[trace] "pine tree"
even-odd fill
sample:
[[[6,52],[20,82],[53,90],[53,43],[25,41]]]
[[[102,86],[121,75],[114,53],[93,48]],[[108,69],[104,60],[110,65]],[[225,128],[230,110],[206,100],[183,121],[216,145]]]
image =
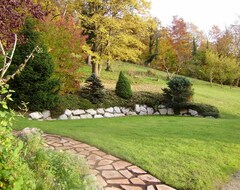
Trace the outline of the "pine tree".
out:
[[[13,101],[14,107],[18,107],[22,101],[30,103],[28,105],[30,110],[35,111],[33,110],[40,111],[44,109],[49,109],[53,108],[56,104],[58,100],[57,94],[59,89],[60,84],[58,80],[52,79],[53,67],[53,63],[51,57],[48,52],[46,47],[42,44],[40,39],[39,34],[35,29],[35,22],[33,19],[27,18],[25,24],[23,28],[19,35],[23,36],[24,40],[21,44],[17,45],[13,62],[11,70],[15,70],[22,63],[23,63],[26,57],[37,45],[41,48],[41,52],[37,53],[33,59],[29,61],[27,65],[23,71],[12,80],[9,82],[10,86],[15,92],[13,95]]]
[[[80,91],[82,97],[87,99],[93,103],[94,104],[96,104],[102,102],[104,95],[104,87],[101,82],[101,80],[97,77],[95,73],[94,73],[85,81],[87,85]]]
[[[122,71],[121,71],[119,75],[119,77],[118,82],[117,82],[115,91],[118,96],[123,98],[126,99],[130,99],[132,97],[132,93],[131,86],[128,80],[124,75]]]

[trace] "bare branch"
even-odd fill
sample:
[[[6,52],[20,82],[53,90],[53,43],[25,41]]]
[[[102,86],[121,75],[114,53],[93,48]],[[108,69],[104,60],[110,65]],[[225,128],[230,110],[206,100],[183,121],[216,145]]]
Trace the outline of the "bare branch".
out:
[[[11,75],[11,76],[6,79],[5,80],[6,84],[10,79],[14,79],[15,76],[19,74],[20,74],[20,72],[24,69],[28,62],[34,55],[35,52],[39,50],[39,48],[37,45],[32,51],[30,55],[28,55],[24,61],[25,62],[21,64],[15,72],[15,73]]]
[[[6,55],[3,45],[2,46],[2,41],[0,39],[0,44],[1,50],[4,56]]]
[[[4,53],[4,64],[2,69],[1,78],[2,80],[4,76],[10,66],[11,65],[13,56],[16,48],[17,40],[17,36],[15,33],[14,37],[15,35],[15,40],[13,49],[10,57],[8,57],[8,53],[5,52],[3,47],[1,42],[1,46],[3,52],[4,50],[5,55]],[[9,60],[6,59],[9,58]]]

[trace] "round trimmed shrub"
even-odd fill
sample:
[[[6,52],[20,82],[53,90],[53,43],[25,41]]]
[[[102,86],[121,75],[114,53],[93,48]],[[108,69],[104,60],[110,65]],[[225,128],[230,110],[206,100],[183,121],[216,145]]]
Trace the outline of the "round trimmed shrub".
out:
[[[174,77],[174,78],[167,83],[167,84],[169,88],[164,88],[163,90],[163,94],[164,98],[167,103],[185,103],[190,102],[192,101],[192,97],[194,93],[192,89],[192,84],[187,78],[181,77]]]
[[[130,99],[132,97],[132,93],[131,86],[128,79],[124,76],[123,72],[121,71],[119,75],[118,81],[116,85],[115,91],[117,95],[118,96],[125,99]]]

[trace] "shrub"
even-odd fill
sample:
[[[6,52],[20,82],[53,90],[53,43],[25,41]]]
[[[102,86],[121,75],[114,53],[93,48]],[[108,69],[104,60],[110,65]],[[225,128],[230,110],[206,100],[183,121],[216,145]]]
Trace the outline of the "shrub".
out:
[[[131,86],[128,80],[124,75],[122,71],[121,71],[119,75],[119,76],[116,86],[115,91],[117,95],[118,96],[125,99],[130,99],[132,97],[132,93]]]
[[[80,92],[80,94],[82,97],[87,99],[94,104],[101,103],[104,96],[104,86],[102,84],[100,79],[93,73],[85,82],[88,84],[84,87],[82,89]]]
[[[83,160],[76,156],[70,155],[66,153],[43,149],[43,142],[41,136],[41,131],[36,129],[25,129],[26,133],[22,133],[19,137],[23,140],[26,153],[24,156],[24,158],[28,164],[30,169],[34,172],[34,176],[36,180],[36,189],[42,190],[40,189],[49,190],[54,189],[58,190],[63,189],[82,190],[89,189],[94,189],[95,184],[94,180],[88,177],[88,169],[86,165]]]
[[[23,63],[26,58],[37,45],[41,48],[41,52],[34,54],[34,59],[29,60],[28,64],[20,74],[10,81],[10,88],[16,92],[13,95],[14,102],[13,106],[17,109],[22,101],[30,103],[28,105],[30,110],[35,111],[35,110],[40,111],[45,109],[49,109],[53,108],[56,104],[58,100],[58,96],[59,86],[60,85],[59,81],[52,78],[53,68],[54,66],[51,58],[46,48],[39,38],[39,33],[35,31],[35,23],[32,19],[27,19],[25,24],[20,34],[19,35],[23,36],[25,40],[24,43],[17,45],[11,68],[9,72],[15,71],[18,66]]]
[[[170,104],[166,105],[173,108],[175,108],[174,109],[176,113],[183,109],[190,109],[195,110],[201,115],[205,117],[210,116],[217,118],[220,117],[220,113],[217,107],[210,105],[206,104],[194,103],[172,103]]]
[[[192,86],[191,82],[187,79],[183,77],[174,77],[174,78],[167,83],[167,84],[169,88],[164,88],[163,91],[164,100],[168,103],[182,103],[191,102],[193,94]]]

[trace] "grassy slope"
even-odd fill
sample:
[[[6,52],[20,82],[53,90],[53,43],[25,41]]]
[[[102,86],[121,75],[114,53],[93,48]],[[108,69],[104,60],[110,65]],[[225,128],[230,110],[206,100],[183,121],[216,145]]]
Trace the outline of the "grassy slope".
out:
[[[107,72],[103,71],[101,77],[106,88],[114,89],[118,76],[120,69],[126,73],[132,84],[133,91],[140,91],[161,92],[161,88],[166,87],[166,73],[152,69],[137,65],[130,64],[124,63],[119,62],[119,63],[113,65],[113,72]],[[200,103],[207,103],[215,106],[219,108],[223,118],[240,118],[240,88],[232,88],[232,89],[228,86],[224,86],[222,89],[220,85],[215,84],[212,88],[208,82],[193,79],[189,79],[192,81],[195,93],[194,97],[194,101]],[[80,71],[86,77],[90,75],[90,68],[87,66],[83,66]],[[152,75],[147,74],[148,71],[151,71]]]
[[[212,189],[226,180],[233,173],[240,169],[240,124],[240,88],[235,88],[231,89],[227,87],[222,88],[216,84],[212,87],[206,82],[192,79],[195,91],[194,101],[211,104],[217,106],[220,110],[222,114],[222,118],[217,120],[213,119],[177,117],[133,117],[91,120],[69,121],[38,122],[19,119],[15,128],[34,127],[42,128],[45,132],[60,134],[72,137],[87,142],[115,155],[130,161],[142,167],[166,183],[180,189]],[[114,72],[108,73],[103,71],[102,80],[107,88],[114,88],[118,75],[120,69],[126,72],[133,84],[134,91],[140,91],[144,90],[157,92],[166,85],[165,74],[162,72],[130,64],[118,64],[113,67]],[[91,69],[86,66],[82,68],[87,77]],[[155,74],[146,74],[149,69]]]

